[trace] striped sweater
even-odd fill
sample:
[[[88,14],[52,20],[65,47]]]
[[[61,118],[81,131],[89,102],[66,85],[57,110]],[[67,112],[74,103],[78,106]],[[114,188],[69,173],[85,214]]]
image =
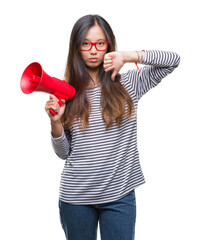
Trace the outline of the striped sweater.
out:
[[[130,70],[125,73],[121,74],[121,82],[129,93],[133,100],[135,107],[135,116],[131,120],[125,117],[122,125],[119,129],[115,123],[110,129],[106,130],[105,125],[102,119],[100,107],[101,91],[99,86],[91,89],[87,89],[87,95],[91,103],[92,108],[89,120],[89,127],[84,132],[76,122],[73,127],[67,131],[63,131],[62,136],[58,138],[51,137],[54,151],[60,158],[65,160],[64,168],[61,175],[60,190],[60,200],[69,203],[78,205],[97,204],[105,203],[118,200],[126,195],[131,191],[145,182],[139,159],[137,144],[137,117],[138,101],[145,93],[158,84],[161,80],[175,69],[179,65],[180,59],[178,54],[172,52],[145,50],[145,58],[143,63],[145,66],[141,68],[141,73],[136,70]]]

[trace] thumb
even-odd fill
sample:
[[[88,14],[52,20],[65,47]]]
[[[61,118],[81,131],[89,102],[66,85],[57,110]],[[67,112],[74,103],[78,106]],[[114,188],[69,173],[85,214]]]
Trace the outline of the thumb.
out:
[[[111,76],[111,78],[114,82],[115,79],[115,75],[116,76],[118,72],[115,70],[114,70]]]

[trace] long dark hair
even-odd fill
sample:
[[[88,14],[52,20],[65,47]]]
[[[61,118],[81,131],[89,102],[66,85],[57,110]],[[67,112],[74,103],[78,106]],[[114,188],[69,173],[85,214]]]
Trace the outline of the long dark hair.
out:
[[[64,126],[69,128],[74,122],[76,119],[80,124],[81,128],[85,130],[89,124],[89,117],[91,110],[91,106],[86,94],[86,89],[90,82],[92,80],[82,59],[80,52],[80,47],[84,40],[88,30],[96,24],[100,26],[105,34],[106,38],[109,42],[109,46],[107,52],[111,52],[116,50],[116,42],[115,37],[112,30],[110,26],[105,19],[98,15],[87,15],[77,20],[72,30],[70,39],[69,50],[66,69],[65,72],[65,80],[76,89],[76,95],[71,101],[67,102],[65,111],[62,117],[62,123]],[[120,75],[118,74],[115,79],[115,81],[111,81],[111,72],[104,72],[103,63],[99,67],[99,77],[101,88],[102,98],[101,102],[102,116],[103,120],[105,123],[106,129],[110,128],[113,124],[114,121],[116,121],[117,126],[121,126],[122,121],[125,114],[126,102],[127,104],[127,114],[130,119],[134,111],[134,105],[132,99],[126,90],[120,82]]]

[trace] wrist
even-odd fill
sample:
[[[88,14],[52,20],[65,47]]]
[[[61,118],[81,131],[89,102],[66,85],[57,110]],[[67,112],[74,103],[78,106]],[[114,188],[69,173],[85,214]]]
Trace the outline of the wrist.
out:
[[[122,57],[124,64],[130,62],[134,62],[137,58],[137,53],[136,52],[128,51],[123,51],[122,53]]]
[[[55,120],[51,119],[50,122],[51,126],[62,126],[62,124],[61,119],[57,120]]]
[[[144,61],[145,57],[145,51],[125,51],[123,52],[122,53],[123,61],[124,63],[129,62],[142,63]]]
[[[145,52],[143,51],[136,51],[137,55],[138,58],[136,63],[140,63],[140,64],[144,62],[145,56]]]
[[[57,120],[59,121],[51,121],[51,133],[53,137],[53,138],[57,138],[61,136],[62,135],[63,127],[61,121]]]

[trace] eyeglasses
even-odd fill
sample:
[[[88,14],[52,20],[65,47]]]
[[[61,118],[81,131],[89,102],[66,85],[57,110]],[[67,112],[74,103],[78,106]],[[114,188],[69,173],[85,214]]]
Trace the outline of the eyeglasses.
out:
[[[103,41],[99,41],[92,43],[94,42],[84,41],[81,45],[80,50],[83,51],[90,51],[94,45],[96,49],[96,50],[100,51],[104,51],[107,50],[109,43],[109,42],[105,40]]]

